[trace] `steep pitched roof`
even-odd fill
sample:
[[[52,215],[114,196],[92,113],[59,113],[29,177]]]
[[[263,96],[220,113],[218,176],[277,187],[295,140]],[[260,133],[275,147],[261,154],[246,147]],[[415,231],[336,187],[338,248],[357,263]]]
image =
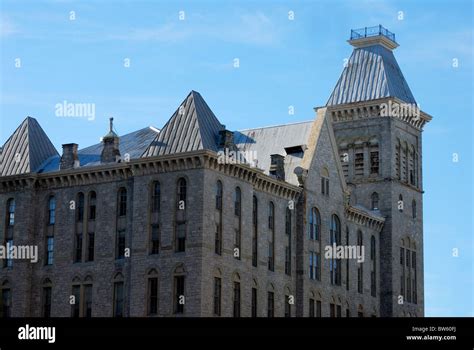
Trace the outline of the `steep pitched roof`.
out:
[[[224,128],[199,93],[192,90],[171,117],[151,144],[143,154],[143,157],[147,157],[206,149],[214,151],[217,151],[217,139],[220,131]]]
[[[330,106],[349,103],[366,101],[388,97],[396,97],[407,103],[416,103],[409,87],[391,50],[381,45],[376,44],[371,46],[356,48],[353,52],[336,85],[326,105]]]
[[[255,156],[257,161],[256,167],[262,169],[268,176],[270,168],[272,154],[279,154],[285,156],[285,180],[295,185],[298,185],[298,181],[294,171],[295,167],[300,166],[311,129],[313,121],[307,121],[298,123],[283,125],[258,128],[243,130],[234,132],[234,141],[240,152],[252,152],[247,154]],[[286,152],[297,147],[297,146],[302,146],[302,153]]]
[[[48,158],[59,155],[58,153],[46,134],[35,118],[27,117],[20,125],[5,143],[0,153],[0,176],[16,175],[26,173],[33,172]]]

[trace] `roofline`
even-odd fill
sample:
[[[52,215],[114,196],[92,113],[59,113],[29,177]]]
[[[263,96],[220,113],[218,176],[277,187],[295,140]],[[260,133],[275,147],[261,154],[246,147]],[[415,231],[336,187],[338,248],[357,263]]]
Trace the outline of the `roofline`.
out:
[[[303,121],[292,123],[283,124],[275,125],[260,127],[251,128],[245,129],[235,130],[238,132],[253,130],[263,129],[280,127],[285,126],[296,125],[306,123],[312,123],[313,121],[314,120],[309,120],[307,121]]]

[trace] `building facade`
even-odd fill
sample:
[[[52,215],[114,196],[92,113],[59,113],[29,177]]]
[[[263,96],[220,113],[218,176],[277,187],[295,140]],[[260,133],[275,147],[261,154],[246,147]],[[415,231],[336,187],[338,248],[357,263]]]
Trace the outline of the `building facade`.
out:
[[[423,316],[423,243],[421,131],[431,117],[416,109],[405,112],[416,103],[391,51],[397,46],[393,34],[380,27],[374,32],[352,31],[350,43],[354,46],[354,51],[326,105],[315,109],[316,117],[311,121],[277,126],[234,131],[227,130],[216,117],[199,93],[192,90],[161,130],[150,127],[119,137],[113,130],[112,119],[109,132],[100,143],[80,150],[77,144],[64,144],[62,155],[58,153],[36,120],[28,117],[5,143],[0,151],[0,236],[6,253],[0,268],[0,311],[3,316],[24,317],[200,316],[205,317],[306,317]],[[27,247],[38,248],[38,262],[21,259],[19,252]]]

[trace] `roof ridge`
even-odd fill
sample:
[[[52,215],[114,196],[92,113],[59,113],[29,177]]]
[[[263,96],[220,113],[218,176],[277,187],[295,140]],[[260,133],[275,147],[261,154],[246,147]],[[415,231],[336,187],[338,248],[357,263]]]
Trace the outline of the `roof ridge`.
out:
[[[273,128],[285,126],[289,126],[301,124],[306,123],[311,123],[315,120],[310,120],[306,121],[302,121],[291,123],[282,124],[272,125],[268,126],[251,128],[243,129],[235,130],[239,132],[245,131],[262,129]]]

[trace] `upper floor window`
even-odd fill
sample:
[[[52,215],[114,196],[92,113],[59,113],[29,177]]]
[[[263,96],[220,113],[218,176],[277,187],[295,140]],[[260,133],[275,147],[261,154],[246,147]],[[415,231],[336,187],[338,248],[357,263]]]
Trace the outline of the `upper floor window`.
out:
[[[96,219],[96,193],[95,191],[91,191],[90,193],[89,191],[89,201],[88,205],[89,209],[89,220],[93,221],[94,220]]]
[[[370,173],[373,174],[378,174],[379,172],[379,153],[378,148],[372,148],[370,152]]]
[[[55,223],[55,218],[56,204],[56,200],[54,196],[50,196],[48,202],[48,224],[50,225],[54,225]]]
[[[363,150],[357,150],[355,151],[354,166],[354,170],[355,176],[363,176],[364,174],[364,155]]]
[[[331,218],[330,237],[330,241],[331,245],[341,246],[341,228],[340,221],[337,215],[332,215]],[[331,284],[341,285],[341,271],[340,260],[333,257],[330,261],[330,278]]]
[[[127,213],[127,190],[123,187],[119,189],[118,199],[119,201],[119,216],[125,216]]]
[[[310,213],[309,228],[309,238],[312,239],[319,240],[321,228],[321,221],[319,212],[317,208],[312,208]]]
[[[412,200],[412,217],[414,220],[417,216],[416,200],[415,202],[415,200]]]
[[[181,177],[178,181],[177,188],[178,209],[182,210],[185,209],[187,197],[187,184],[185,179]]]
[[[398,210],[401,212],[403,212],[404,206],[403,197],[400,193],[399,197],[397,205],[398,205]]]
[[[219,179],[216,184],[216,209],[218,210],[222,210],[223,191],[223,186],[221,181]]]
[[[371,209],[374,210],[378,210],[379,208],[379,197],[378,193],[374,192],[371,196]]]
[[[235,188],[234,199],[234,212],[236,216],[240,216],[241,214],[241,191],[239,187],[237,187]]]
[[[323,168],[321,172],[321,193],[324,195],[329,196],[329,170],[328,172],[327,168]]]
[[[270,202],[269,205],[268,219],[268,223],[269,229],[274,229],[274,206],[273,202]]]
[[[15,221],[15,200],[12,198],[10,198],[7,202],[7,225],[9,226],[13,226]]]
[[[79,192],[77,196],[76,211],[77,215],[76,216],[76,221],[80,222],[83,221],[84,215],[84,194],[81,192]]]
[[[160,209],[160,201],[161,197],[160,188],[160,184],[158,181],[154,181],[152,185],[152,199],[151,197],[152,205],[152,212],[158,212]]]

